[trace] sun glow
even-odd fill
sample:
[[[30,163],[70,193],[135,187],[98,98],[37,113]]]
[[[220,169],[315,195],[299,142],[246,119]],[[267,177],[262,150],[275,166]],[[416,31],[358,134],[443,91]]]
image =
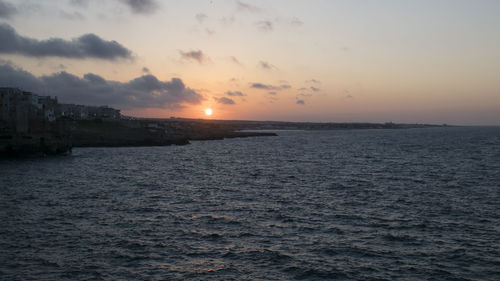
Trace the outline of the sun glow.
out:
[[[213,112],[211,108],[206,108],[205,111],[205,115],[207,116],[211,116]]]

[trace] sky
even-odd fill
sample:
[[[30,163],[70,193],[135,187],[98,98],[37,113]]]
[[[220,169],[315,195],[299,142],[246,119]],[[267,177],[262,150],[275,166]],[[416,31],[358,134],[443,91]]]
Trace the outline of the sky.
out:
[[[59,102],[92,105],[108,105],[122,110],[122,114],[131,116],[167,118],[172,117],[248,120],[304,121],[313,122],[381,122],[471,125],[500,125],[500,0],[381,0],[377,1],[345,0],[163,0],[56,0],[46,1],[24,0],[0,0],[0,87],[17,87],[42,95],[58,96]],[[214,110],[211,116],[204,115],[206,107]]]

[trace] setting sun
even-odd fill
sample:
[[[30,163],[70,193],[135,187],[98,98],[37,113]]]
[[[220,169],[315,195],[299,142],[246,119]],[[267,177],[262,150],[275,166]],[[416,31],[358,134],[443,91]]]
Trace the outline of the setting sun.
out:
[[[208,108],[206,109],[205,110],[205,115],[207,116],[211,116],[213,112],[212,109]]]

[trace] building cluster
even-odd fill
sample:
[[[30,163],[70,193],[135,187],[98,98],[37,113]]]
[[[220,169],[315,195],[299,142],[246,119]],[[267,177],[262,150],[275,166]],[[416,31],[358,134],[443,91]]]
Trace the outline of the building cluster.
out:
[[[48,96],[41,96],[28,92],[23,91],[16,88],[0,88],[0,132],[5,133],[29,133],[46,130],[47,127],[52,123],[56,121],[58,113],[58,103],[57,98],[52,98]]]
[[[0,133],[35,133],[41,131],[45,131],[56,122],[60,118],[72,120],[116,119],[120,119],[120,110],[115,109],[105,106],[89,106],[70,104],[58,104],[57,97],[43,96],[38,95],[15,88],[0,88]]]
[[[91,120],[96,119],[111,120],[115,120],[120,119],[121,115],[119,110],[105,106],[90,106],[71,104],[61,104],[60,106],[61,116],[64,116],[74,120]]]

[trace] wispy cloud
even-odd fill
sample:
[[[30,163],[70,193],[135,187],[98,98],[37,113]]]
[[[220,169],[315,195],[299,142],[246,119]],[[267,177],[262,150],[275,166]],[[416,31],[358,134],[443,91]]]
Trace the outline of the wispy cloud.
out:
[[[88,5],[89,0],[70,0],[69,2],[71,5],[83,7],[87,7]]]
[[[309,79],[311,80],[306,80],[306,83],[311,83],[318,84],[322,83],[318,80],[314,79]]]
[[[142,70],[143,73],[150,73],[150,72],[149,68],[145,67],[143,67]]]
[[[251,5],[240,1],[236,1],[237,9],[239,11],[245,12],[258,13],[262,11],[262,9],[256,6]]]
[[[246,96],[245,94],[240,91],[227,91],[225,94],[228,96]]]
[[[234,105],[235,103],[235,101],[230,98],[224,97],[220,97],[222,98],[214,98],[218,103],[228,105]]]
[[[305,105],[305,101],[300,99],[296,101],[296,104],[301,105]]]
[[[18,87],[28,91],[39,93],[40,89],[44,89],[44,94],[48,94],[52,96],[57,96],[60,102],[67,103],[73,103],[91,105],[109,105],[123,109],[140,108],[179,108],[186,104],[199,104],[204,98],[194,90],[186,87],[182,80],[178,78],[173,78],[169,81],[163,81],[159,80],[153,75],[144,75],[131,80],[127,82],[122,82],[107,80],[97,74],[89,73],[81,77],[63,71],[58,73],[38,77],[5,61],[0,61],[0,85],[12,87]]]
[[[299,97],[311,97],[314,95],[307,93],[301,93],[297,95],[297,99]]]
[[[273,91],[268,92],[269,95],[274,95],[272,96],[277,95],[277,92]]]
[[[274,28],[273,22],[272,22],[268,20],[264,20],[262,21],[258,21],[256,24],[256,25],[258,28],[260,30],[265,32],[272,31]]]
[[[294,26],[302,26],[304,24],[299,18],[295,17],[291,19],[290,24]]]
[[[234,16],[230,16],[232,17],[223,17],[220,19],[220,23],[223,25],[228,26],[232,25],[235,21],[235,20]]]
[[[240,66],[244,66],[243,65],[236,57],[232,56],[229,57],[229,58],[231,61],[232,62]]]
[[[51,38],[47,40],[39,40],[27,37],[21,36],[8,24],[0,24],[0,53],[9,54],[16,54],[35,57],[46,57],[50,56],[72,58],[82,59],[87,58],[95,58],[108,60],[125,59],[132,59],[132,55],[131,51],[115,41],[107,41],[94,34],[86,34],[74,39],[70,41],[58,38]]]
[[[316,87],[312,86],[310,88],[313,92],[317,92],[321,90],[320,89]]]
[[[279,90],[290,89],[291,87],[290,85],[286,84],[281,85],[277,86],[260,83],[252,83],[250,86],[251,88],[267,90]]]
[[[269,70],[278,69],[275,66],[269,63],[264,61],[260,61],[259,63],[259,67],[263,69]]]
[[[69,20],[84,20],[85,18],[86,17],[82,14],[76,11],[72,13],[64,11],[61,10],[59,13],[61,17],[61,18]]]
[[[6,2],[2,0],[0,0],[0,18],[4,18],[6,19],[10,18],[18,12],[18,11],[14,5],[8,2]]]
[[[182,58],[188,60],[192,60],[196,61],[201,64],[202,63],[210,61],[210,58],[204,54],[201,50],[196,50],[198,51],[187,51],[189,52],[179,51],[179,52]]]
[[[123,3],[129,7],[133,13],[138,14],[151,14],[155,12],[159,6],[156,0],[119,0]]]
[[[200,24],[204,22],[208,17],[206,14],[202,13],[199,13],[195,15],[196,20],[200,23]]]

